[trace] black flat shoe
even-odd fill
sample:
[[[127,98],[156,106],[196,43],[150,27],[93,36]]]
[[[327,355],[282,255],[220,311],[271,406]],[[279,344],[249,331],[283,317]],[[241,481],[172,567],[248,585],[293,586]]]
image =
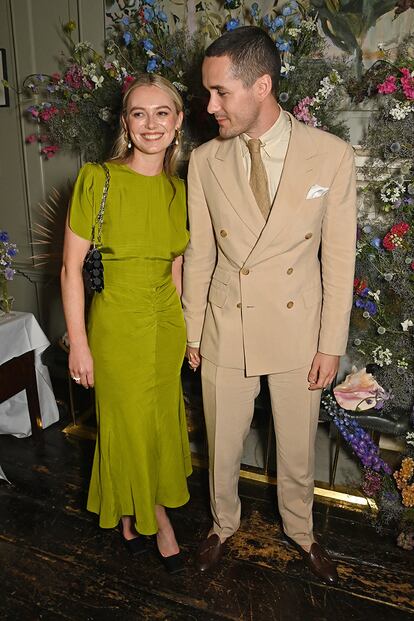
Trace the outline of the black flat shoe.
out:
[[[170,574],[176,574],[185,571],[185,564],[183,555],[181,551],[176,554],[166,557],[161,554],[157,548],[159,560],[160,559],[166,570]]]
[[[122,540],[125,547],[131,555],[136,556],[144,553],[148,551],[148,547],[147,542],[145,537],[141,535],[129,540],[124,537],[123,532],[122,524],[119,524],[119,529]]]

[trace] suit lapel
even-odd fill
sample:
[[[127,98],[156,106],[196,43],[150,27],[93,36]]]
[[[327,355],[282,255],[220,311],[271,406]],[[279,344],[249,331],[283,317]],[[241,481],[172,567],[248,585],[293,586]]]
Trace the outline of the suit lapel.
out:
[[[230,202],[234,210],[244,223],[256,237],[259,237],[264,225],[264,221],[251,190],[243,164],[240,146],[238,142],[239,138],[237,137],[232,139],[228,139],[220,141],[216,154],[207,160],[222,190]]]
[[[279,185],[268,220],[250,256],[258,254],[271,242],[281,235],[286,226],[295,218],[305,198],[314,177],[313,171],[317,165],[318,153],[306,127],[297,121],[291,114],[291,134]]]

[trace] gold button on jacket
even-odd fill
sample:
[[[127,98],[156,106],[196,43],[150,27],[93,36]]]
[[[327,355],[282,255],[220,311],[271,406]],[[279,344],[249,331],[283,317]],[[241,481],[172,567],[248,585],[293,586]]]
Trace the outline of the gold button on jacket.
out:
[[[227,231],[223,229],[221,230],[220,231],[220,236],[224,238],[225,237],[226,237],[228,233],[227,232]]]

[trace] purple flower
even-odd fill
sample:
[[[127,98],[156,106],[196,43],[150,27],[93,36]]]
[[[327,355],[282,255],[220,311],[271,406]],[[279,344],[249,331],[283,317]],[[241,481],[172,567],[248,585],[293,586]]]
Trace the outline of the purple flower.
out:
[[[365,308],[365,302],[359,298],[357,298],[355,302],[355,306],[358,308]]]
[[[6,279],[6,280],[10,281],[13,280],[13,277],[15,273],[15,270],[9,267],[6,267],[4,271],[4,275]]]
[[[231,31],[235,29],[239,26],[239,20],[235,18],[231,18],[226,24],[226,29],[227,31]]]
[[[8,242],[9,240],[9,236],[7,232],[5,231],[0,231],[0,242]]]
[[[6,254],[10,257],[14,257],[17,255],[18,251],[15,245],[13,245],[7,249]]]
[[[371,316],[372,315],[375,315],[377,312],[377,307],[376,303],[370,300],[368,300],[365,304],[365,310],[369,312]]]
[[[363,289],[360,293],[361,297],[367,297],[370,291],[371,290],[367,287]]]
[[[292,11],[292,8],[288,5],[286,6],[284,6],[282,10],[282,14],[285,16],[287,16],[291,15]]]

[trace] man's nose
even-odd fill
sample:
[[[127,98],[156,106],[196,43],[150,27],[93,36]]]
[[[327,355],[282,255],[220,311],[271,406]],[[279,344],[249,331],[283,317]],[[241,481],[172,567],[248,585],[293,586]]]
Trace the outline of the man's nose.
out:
[[[217,98],[213,95],[215,94],[211,94],[210,96],[208,105],[207,110],[209,114],[214,114],[218,111],[219,107],[217,100]]]

